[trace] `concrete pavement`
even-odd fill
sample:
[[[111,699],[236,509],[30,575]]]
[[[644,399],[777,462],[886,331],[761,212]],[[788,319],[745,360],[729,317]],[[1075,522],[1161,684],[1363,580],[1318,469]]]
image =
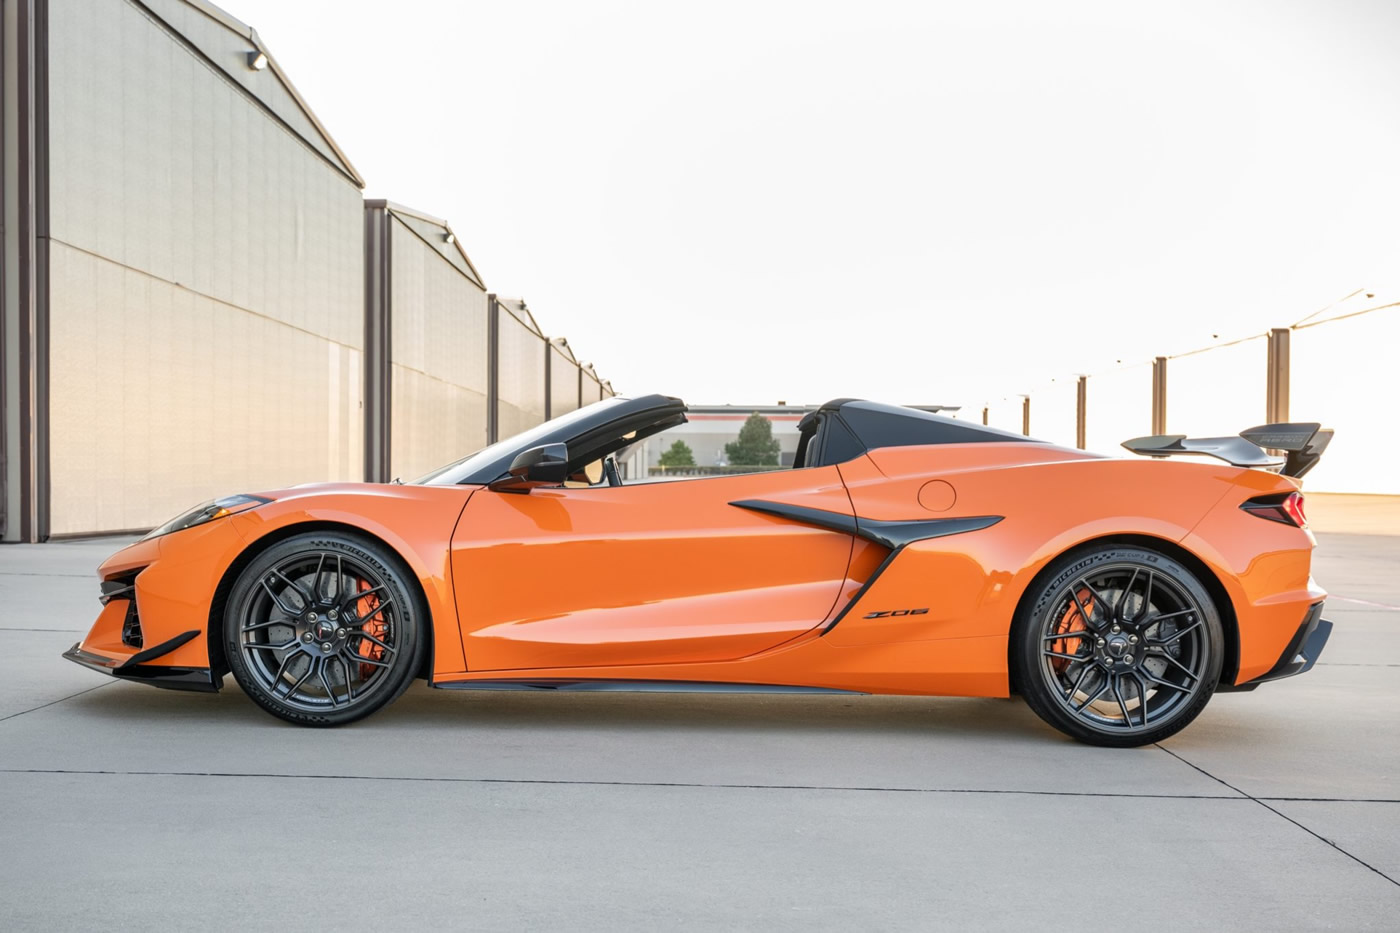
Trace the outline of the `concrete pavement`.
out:
[[[1042,724],[1019,701],[819,696],[455,693],[417,687],[369,721],[338,730],[303,730],[256,710],[229,679],[219,696],[187,695],[110,681],[58,658],[96,616],[94,565],[118,544],[108,541],[0,548],[0,764],[0,928],[134,928],[193,923],[224,927],[419,925],[479,929],[1027,929],[1395,929],[1400,897],[1400,537],[1322,533],[1315,574],[1333,594],[1326,615],[1338,625],[1327,653],[1311,674],[1244,694],[1219,695],[1195,724],[1162,746],[1122,752],[1076,745]]]

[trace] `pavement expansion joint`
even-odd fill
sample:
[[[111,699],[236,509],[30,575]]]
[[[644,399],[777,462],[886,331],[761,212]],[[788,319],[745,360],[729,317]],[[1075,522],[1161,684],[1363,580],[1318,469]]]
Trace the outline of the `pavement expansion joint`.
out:
[[[76,633],[81,634],[87,630],[80,629],[68,629],[25,627],[0,626],[0,631],[40,632],[65,633]]]
[[[110,682],[100,684],[28,709],[18,711],[0,718],[0,723],[30,713],[47,708],[104,687],[111,686]]]
[[[1243,801],[1253,799],[1239,792],[1232,794],[1181,794],[1067,791],[991,788],[927,788],[892,786],[765,784],[708,782],[452,777],[447,776],[302,774],[284,773],[80,769],[0,768],[0,773],[66,774],[112,776],[150,776],[406,782],[476,784],[687,788],[726,790],[766,790],[968,795],[1045,796],[1049,797]]]
[[[1251,795],[1160,744],[1156,743],[1156,747],[1202,774],[1233,790],[1297,827],[1394,885],[1400,887],[1399,881],[1342,847],[1332,840],[1325,837],[1293,818],[1288,816],[1265,801],[1268,799],[1279,800],[1279,798],[1261,798]]]
[[[46,572],[32,571],[0,571],[0,576],[48,577],[59,578],[71,578],[90,579],[93,575],[87,574]]]

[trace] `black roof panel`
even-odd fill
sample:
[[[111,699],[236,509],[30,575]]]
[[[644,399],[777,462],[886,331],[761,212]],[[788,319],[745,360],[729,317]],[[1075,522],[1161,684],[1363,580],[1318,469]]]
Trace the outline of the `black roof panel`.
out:
[[[822,406],[824,410],[834,410],[868,450],[886,447],[948,444],[1029,441],[1034,440],[1023,435],[983,425],[960,421],[944,416],[915,409],[862,400],[839,399]]]

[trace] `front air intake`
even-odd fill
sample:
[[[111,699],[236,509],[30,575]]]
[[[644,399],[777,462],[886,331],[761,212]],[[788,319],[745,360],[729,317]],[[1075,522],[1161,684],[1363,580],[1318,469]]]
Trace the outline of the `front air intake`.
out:
[[[137,608],[137,604],[133,592],[133,597],[128,604],[127,612],[123,623],[121,635],[122,644],[139,649],[144,646],[144,639]]]
[[[140,570],[136,570],[102,581],[100,601],[105,605],[113,600],[127,600],[127,609],[121,632],[121,640],[124,645],[139,649],[143,647],[144,639],[138,612],[135,590],[135,579]]]

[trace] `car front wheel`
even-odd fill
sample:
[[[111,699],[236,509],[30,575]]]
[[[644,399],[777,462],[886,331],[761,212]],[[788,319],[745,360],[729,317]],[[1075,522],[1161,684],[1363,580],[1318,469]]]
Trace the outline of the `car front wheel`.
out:
[[[280,541],[253,559],[234,584],[225,612],[224,639],[229,666],[240,686],[263,709],[290,722],[315,726],[339,725],[367,716],[400,696],[421,666],[423,646],[418,607],[401,561],[378,543],[343,533],[310,533]]]

